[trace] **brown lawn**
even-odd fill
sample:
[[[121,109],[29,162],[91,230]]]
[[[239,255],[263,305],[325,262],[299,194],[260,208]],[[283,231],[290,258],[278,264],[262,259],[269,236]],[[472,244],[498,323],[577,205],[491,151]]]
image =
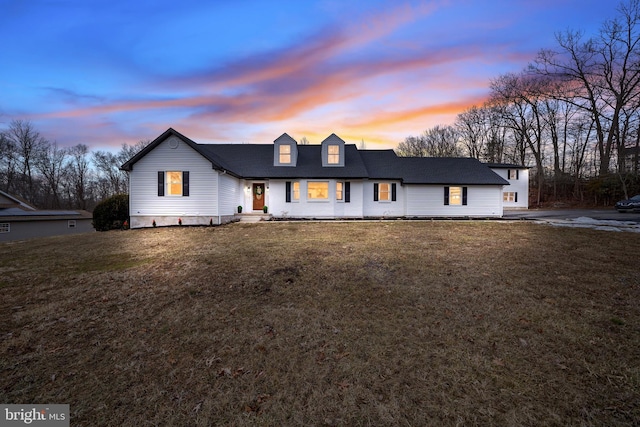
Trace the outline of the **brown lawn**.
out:
[[[0,244],[0,403],[70,403],[73,426],[218,425],[409,425],[588,426],[636,425],[640,424],[640,234],[548,227],[527,222],[341,222],[283,222],[203,228],[173,228],[101,233]]]

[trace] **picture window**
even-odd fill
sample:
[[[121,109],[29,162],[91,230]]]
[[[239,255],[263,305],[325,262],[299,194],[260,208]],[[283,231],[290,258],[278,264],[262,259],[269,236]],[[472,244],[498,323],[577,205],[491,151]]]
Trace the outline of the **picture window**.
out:
[[[329,182],[314,182],[312,181],[307,183],[307,194],[308,200],[328,200],[329,196]]]

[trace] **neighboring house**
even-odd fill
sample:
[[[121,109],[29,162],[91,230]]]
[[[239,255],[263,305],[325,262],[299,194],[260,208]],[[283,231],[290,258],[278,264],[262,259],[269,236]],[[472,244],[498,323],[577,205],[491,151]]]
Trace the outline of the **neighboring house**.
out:
[[[17,198],[0,190],[0,242],[3,242],[58,235],[79,233],[93,231],[91,212],[86,211],[38,210]]]
[[[529,168],[513,164],[508,164],[486,163],[497,174],[509,182],[509,186],[504,188],[503,193],[503,205],[504,209],[528,209]]]
[[[262,212],[265,206],[274,218],[461,217],[501,217],[503,213],[503,189],[510,184],[486,165],[472,158],[400,158],[391,150],[360,150],[332,134],[319,145],[299,145],[286,132],[271,144],[198,144],[173,129],[168,129],[120,168],[129,172],[130,188],[130,224],[132,228],[179,224],[190,225],[221,224],[236,219],[239,205],[244,213]]]

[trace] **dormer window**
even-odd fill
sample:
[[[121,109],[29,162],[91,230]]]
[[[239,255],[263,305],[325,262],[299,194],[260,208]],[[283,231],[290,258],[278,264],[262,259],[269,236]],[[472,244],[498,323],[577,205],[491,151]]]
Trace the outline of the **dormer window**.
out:
[[[285,133],[274,141],[274,159],[273,157],[274,166],[278,166],[295,167],[297,164],[298,150],[296,141],[287,134]]]
[[[339,145],[328,145],[328,159],[327,157],[328,164],[340,164],[340,149]]]
[[[282,164],[290,164],[291,162],[291,146],[289,145],[280,145],[279,148],[279,163]]]
[[[323,167],[345,167],[345,142],[333,133],[321,143],[322,146],[321,151]]]

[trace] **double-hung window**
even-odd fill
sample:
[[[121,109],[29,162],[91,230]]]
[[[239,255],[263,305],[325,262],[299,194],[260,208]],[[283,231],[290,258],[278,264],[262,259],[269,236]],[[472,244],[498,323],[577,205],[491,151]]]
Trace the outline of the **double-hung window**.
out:
[[[167,196],[189,196],[190,191],[189,188],[190,186],[189,171],[158,171],[158,197]]]
[[[284,144],[279,146],[279,163],[282,164],[290,164],[291,162],[291,146],[287,144]]]
[[[336,165],[340,164],[340,147],[341,146],[332,144],[327,146],[327,150],[328,155],[327,162],[329,164]]]
[[[300,199],[300,181],[287,181],[285,184],[285,202],[289,203],[292,202],[298,202]]]
[[[344,200],[344,182],[340,181],[339,181],[337,182],[336,183],[336,200],[340,201]]]
[[[380,201],[385,202],[396,201],[396,183],[387,183],[384,182],[380,183],[374,183],[374,192],[373,190],[374,201]]]
[[[445,186],[444,189],[444,205],[467,205],[467,187],[451,186]]]

